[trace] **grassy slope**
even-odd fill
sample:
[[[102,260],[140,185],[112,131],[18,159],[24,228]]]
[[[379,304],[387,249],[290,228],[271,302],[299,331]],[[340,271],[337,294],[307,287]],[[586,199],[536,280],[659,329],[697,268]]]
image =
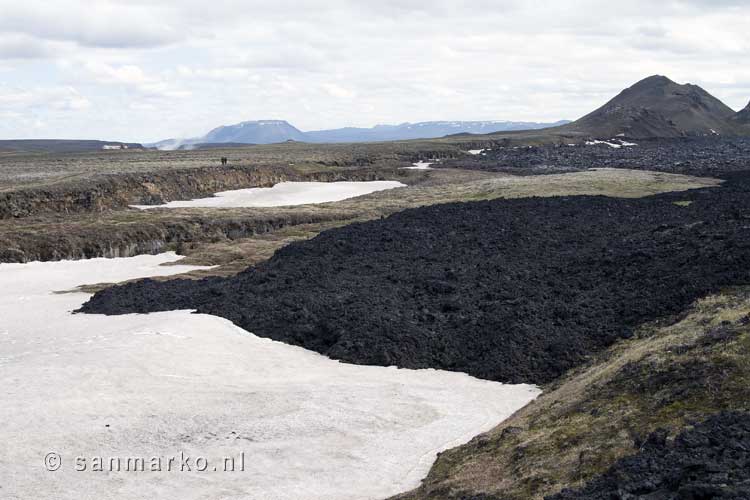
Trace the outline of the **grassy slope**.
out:
[[[644,326],[636,337],[619,343],[581,369],[576,370],[546,389],[545,394],[496,428],[465,445],[441,454],[421,487],[396,498],[403,500],[449,499],[517,499],[542,498],[565,487],[580,485],[609,468],[618,458],[635,453],[648,434],[662,427],[673,436],[686,426],[721,410],[749,410],[750,404],[750,289],[738,289],[700,300],[681,319]]]

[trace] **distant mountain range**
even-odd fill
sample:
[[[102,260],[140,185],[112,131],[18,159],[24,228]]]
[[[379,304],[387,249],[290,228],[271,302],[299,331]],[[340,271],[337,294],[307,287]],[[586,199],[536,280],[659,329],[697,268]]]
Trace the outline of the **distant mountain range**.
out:
[[[251,144],[264,144],[294,141],[318,143],[366,142],[437,138],[452,135],[473,134],[472,138],[481,139],[480,134],[489,136],[506,134],[520,137],[524,131],[545,129],[536,138],[555,140],[563,139],[628,137],[633,138],[666,138],[721,135],[734,136],[739,135],[750,136],[750,104],[738,113],[697,85],[678,84],[664,76],[656,75],[647,78],[624,90],[600,108],[573,122],[565,121],[549,123],[501,121],[442,121],[380,125],[370,128],[345,128],[303,132],[284,120],[269,120],[251,121],[215,128],[202,137],[187,139],[170,139],[146,145],[110,141],[22,140],[0,141],[0,153],[29,152],[70,152],[151,147],[162,149],[200,149],[222,147],[239,147]]]
[[[633,138],[673,137],[719,135],[750,135],[750,106],[737,113],[699,86],[688,84],[680,85],[664,76],[656,75],[647,78],[626,89],[600,108],[572,123],[555,129],[555,133],[581,135],[601,138],[622,135]]]
[[[405,123],[398,125],[380,125],[370,128],[349,127],[337,129],[304,132],[283,120],[244,121],[238,124],[215,128],[202,137],[187,139],[170,139],[147,145],[161,149],[171,149],[197,147],[207,147],[211,144],[231,143],[236,144],[266,144],[283,142],[292,140],[301,142],[324,143],[369,142],[435,138],[460,133],[484,134],[507,131],[540,129],[562,125],[570,122],[565,120],[552,123],[501,121],[441,121],[410,123]]]
[[[402,140],[443,137],[449,135],[460,133],[483,134],[506,131],[542,129],[570,123],[569,119],[553,123],[524,122],[514,121],[438,121],[411,123],[405,123],[398,125],[380,125],[370,128],[355,128],[351,127],[339,129],[314,131],[305,133],[311,142],[361,142]]]
[[[216,128],[201,138],[163,141],[152,146],[166,149],[204,147],[217,143],[252,144],[278,143],[290,140],[317,143],[363,142],[437,138],[457,134],[502,134],[506,132],[544,129],[551,135],[578,137],[607,138],[622,136],[633,138],[666,138],[719,135],[750,135],[750,104],[740,112],[735,111],[697,85],[676,83],[665,76],[655,75],[644,79],[624,90],[600,108],[573,122],[566,121],[547,123],[500,121],[451,121],[408,123],[397,125],[380,125],[370,128],[347,128],[303,132],[285,121],[277,120],[252,121]]]

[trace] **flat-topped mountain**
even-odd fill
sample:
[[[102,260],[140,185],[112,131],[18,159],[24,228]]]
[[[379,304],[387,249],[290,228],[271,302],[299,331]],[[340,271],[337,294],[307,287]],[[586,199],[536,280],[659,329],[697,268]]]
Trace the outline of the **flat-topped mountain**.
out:
[[[736,114],[732,109],[700,87],[692,84],[678,84],[666,77],[657,75],[649,77],[624,90],[603,106],[580,119],[559,129],[599,137],[613,137],[621,134],[635,138],[697,136],[720,134],[731,135],[738,133],[737,123],[732,119]]]
[[[263,144],[283,142],[288,140],[305,141],[305,134],[284,120],[260,120],[258,121],[246,121],[235,125],[221,126],[212,130],[198,141],[205,144],[216,143],[246,143]]]

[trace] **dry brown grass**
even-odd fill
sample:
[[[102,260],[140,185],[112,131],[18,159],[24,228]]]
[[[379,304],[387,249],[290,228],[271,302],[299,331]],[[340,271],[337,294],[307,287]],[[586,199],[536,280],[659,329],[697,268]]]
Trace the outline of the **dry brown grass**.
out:
[[[0,192],[31,187],[48,187],[61,184],[89,183],[92,178],[103,175],[144,173],[153,174],[219,165],[220,157],[228,157],[231,166],[277,166],[292,167],[301,172],[365,165],[380,166],[403,166],[409,164],[408,159],[416,155],[431,154],[442,156],[452,156],[461,154],[461,149],[454,144],[426,141],[401,142],[349,144],[321,144],[289,143],[209,150],[185,151],[139,151],[135,150],[79,153],[26,153],[0,154]]]

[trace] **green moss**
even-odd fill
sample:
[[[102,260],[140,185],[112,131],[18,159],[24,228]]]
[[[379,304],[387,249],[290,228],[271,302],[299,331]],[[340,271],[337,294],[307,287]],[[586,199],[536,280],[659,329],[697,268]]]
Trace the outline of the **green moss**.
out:
[[[587,366],[576,370],[556,383],[545,394],[484,438],[481,446],[474,442],[445,453],[430,474],[429,486],[421,488],[406,497],[413,500],[458,498],[445,491],[469,492],[466,496],[487,494],[509,499],[540,499],[565,487],[576,486],[607,470],[616,460],[636,452],[641,443],[656,429],[665,429],[673,436],[692,423],[724,410],[750,410],[750,326],[746,320],[750,307],[750,288],[737,288],[700,301],[677,320],[654,322],[645,326],[634,338],[620,342]],[[510,426],[526,430],[507,435],[503,430]]]

